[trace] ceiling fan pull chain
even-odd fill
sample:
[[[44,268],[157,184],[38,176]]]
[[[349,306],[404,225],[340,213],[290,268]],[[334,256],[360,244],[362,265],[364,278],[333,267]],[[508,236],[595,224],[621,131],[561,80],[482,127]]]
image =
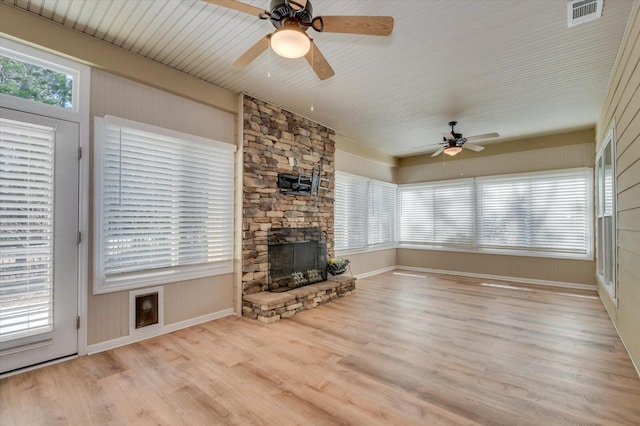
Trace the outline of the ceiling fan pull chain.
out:
[[[269,48],[267,54],[267,78],[270,78],[271,76],[270,67],[271,69],[272,59],[272,49],[270,49],[271,45],[271,40],[269,37]]]
[[[311,50],[311,60],[312,68],[313,68],[315,63],[314,60],[314,50],[313,40],[311,40],[312,45]],[[315,92],[311,91],[311,104],[310,111],[313,112],[314,110],[314,93]]]

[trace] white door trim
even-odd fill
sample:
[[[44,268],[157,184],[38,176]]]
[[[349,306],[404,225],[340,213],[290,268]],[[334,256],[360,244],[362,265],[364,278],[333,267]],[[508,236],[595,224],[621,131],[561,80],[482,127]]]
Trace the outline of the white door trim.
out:
[[[89,258],[88,254],[89,238],[89,186],[90,173],[89,169],[90,149],[90,88],[91,68],[78,62],[23,44],[18,41],[0,37],[0,43],[2,47],[77,71],[78,80],[77,93],[77,108],[72,111],[52,107],[28,100],[0,94],[0,99],[3,107],[38,115],[75,122],[79,127],[79,145],[82,151],[82,157],[79,164],[79,187],[78,191],[79,219],[78,228],[82,236],[82,240],[78,247],[78,315],[80,319],[80,325],[78,329],[78,355],[87,355],[88,327],[88,270]]]

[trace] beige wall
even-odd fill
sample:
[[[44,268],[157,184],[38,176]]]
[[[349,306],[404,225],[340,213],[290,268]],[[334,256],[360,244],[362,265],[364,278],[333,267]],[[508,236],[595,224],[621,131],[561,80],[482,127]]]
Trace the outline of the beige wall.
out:
[[[360,253],[345,255],[344,257],[349,259],[350,263],[351,273],[355,276],[364,274],[368,274],[372,272],[394,267],[397,264],[396,259],[396,248],[391,249],[371,251],[371,252]]]
[[[386,182],[394,182],[395,180],[396,168],[389,165],[341,150],[336,150],[335,159],[336,157],[336,170]]]
[[[397,175],[397,183],[403,184],[450,179],[465,177],[474,177],[579,167],[593,167],[594,161],[594,145],[595,137],[594,128],[583,130],[520,140],[499,144],[487,144],[485,150],[480,153],[472,152],[467,150],[452,159],[445,158],[441,155],[435,158],[428,156],[402,158]]]
[[[360,158],[362,158],[391,167],[398,167],[399,160],[392,156],[381,152],[374,149],[358,143],[336,132],[335,140],[336,138],[336,149],[346,153],[352,154]]]
[[[111,115],[233,144],[234,142],[235,119],[234,115],[112,74],[92,69],[90,113],[91,118],[98,116]],[[187,320],[233,308],[233,274],[218,276],[164,285],[164,293],[165,325]],[[89,282],[88,311],[88,345],[96,344],[128,335],[129,311],[129,291],[124,291],[94,296]],[[93,165],[93,127],[91,137],[91,162]],[[94,217],[98,213],[91,211],[89,218]],[[90,232],[90,246],[93,237]],[[90,230],[94,223],[89,223]],[[94,175],[92,168],[90,175]]]
[[[485,275],[492,275],[518,278],[535,281],[540,280],[566,284],[595,285],[595,268],[592,262],[577,260],[566,260],[536,257],[511,256],[474,253],[466,253],[410,249],[397,249],[397,265],[420,268]]]
[[[580,131],[513,141],[502,144],[488,145],[481,154],[467,155],[465,150],[465,159],[447,159],[442,164],[442,157],[433,160],[430,156],[401,159],[397,182],[401,184],[433,181],[463,177],[472,177],[579,167],[594,167],[594,129],[585,129]],[[430,250],[422,250],[399,248],[397,252],[397,264],[402,266],[512,277],[528,280],[541,280],[562,283],[595,285],[595,262],[588,260],[567,260],[533,257],[497,255]]]
[[[615,66],[607,95],[597,126],[597,142],[601,144],[611,122],[615,119],[616,137],[617,245],[617,307],[604,288],[599,287],[599,293],[609,312],[637,368],[640,368],[640,68],[640,2],[635,1],[626,34]]]

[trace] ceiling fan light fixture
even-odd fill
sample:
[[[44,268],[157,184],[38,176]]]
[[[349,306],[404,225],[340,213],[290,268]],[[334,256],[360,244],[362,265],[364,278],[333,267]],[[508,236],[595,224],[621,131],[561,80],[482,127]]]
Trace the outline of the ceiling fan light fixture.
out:
[[[458,146],[451,146],[446,148],[445,147],[444,153],[450,156],[454,156],[461,152],[462,150],[462,148]]]
[[[311,43],[309,38],[305,32],[295,24],[285,24],[274,32],[270,39],[271,47],[276,54],[285,58],[299,58],[305,56],[308,52],[311,46]]]

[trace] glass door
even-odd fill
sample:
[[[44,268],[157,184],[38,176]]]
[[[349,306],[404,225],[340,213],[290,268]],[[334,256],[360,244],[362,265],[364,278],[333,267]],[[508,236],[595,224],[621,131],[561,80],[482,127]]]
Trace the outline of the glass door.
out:
[[[0,111],[0,372],[5,372],[49,361],[77,353],[78,275],[78,162],[79,131],[76,123],[3,108]]]

